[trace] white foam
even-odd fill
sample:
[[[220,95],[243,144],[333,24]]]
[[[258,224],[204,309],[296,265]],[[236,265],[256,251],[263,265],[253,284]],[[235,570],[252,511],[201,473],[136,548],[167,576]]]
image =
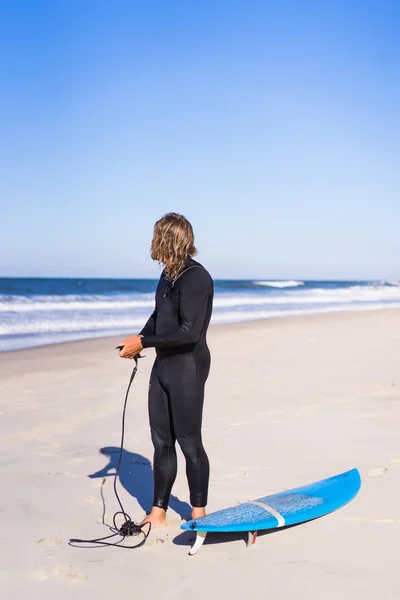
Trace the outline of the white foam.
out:
[[[400,300],[400,287],[384,286],[375,286],[352,286],[348,288],[330,289],[322,289],[291,291],[287,290],[278,295],[270,293],[260,294],[251,293],[245,294],[232,294],[224,293],[216,294],[214,301],[214,306],[218,308],[241,306],[280,305],[307,304],[334,304],[346,302],[360,302],[395,301]]]
[[[389,306],[385,303],[379,303],[371,305],[344,305],[333,307],[325,307],[305,309],[292,309],[261,311],[242,312],[234,311],[214,314],[212,320],[212,324],[223,324],[261,320],[278,317],[336,313],[337,312],[353,312],[369,310],[380,310],[390,308],[400,308],[400,302]]]
[[[0,338],[0,352],[42,346],[48,344],[55,344],[102,337],[107,337],[119,335],[123,336],[130,332],[125,329],[120,330],[104,331],[101,330],[87,332],[59,333],[52,333],[33,336],[28,334],[11,338]]]
[[[93,319],[85,321],[80,319],[78,320],[40,320],[5,323],[0,323],[0,335],[12,335],[33,334],[52,333],[85,332],[103,330],[112,331],[116,329],[123,329],[134,333],[135,329],[143,327],[147,319],[145,318],[119,318],[117,316],[99,319],[94,314]]]
[[[4,323],[0,323],[0,336],[75,333],[89,332],[94,333],[100,331],[112,333],[122,330],[134,333],[145,324],[147,318],[132,318],[116,315],[99,319],[94,314],[92,319],[84,320],[41,320]],[[308,308],[286,308],[261,310],[219,311],[213,312],[212,323],[217,324],[249,321],[276,317],[347,311],[380,310],[390,307],[400,308],[400,301],[389,305],[387,303],[355,304],[344,303],[334,306],[323,306]]]
[[[271,305],[316,304],[351,302],[362,302],[393,301],[400,300],[400,285],[394,281],[381,284],[361,285],[352,286],[345,288],[327,288],[287,290],[282,284],[295,283],[301,286],[303,282],[254,282],[260,285],[268,285],[272,283],[283,291],[279,292],[245,292],[241,293],[217,292],[214,298],[214,307],[219,308]],[[98,311],[110,311],[114,312],[154,308],[154,294],[137,294],[129,296],[119,295],[82,296],[78,295],[62,296],[36,296],[32,297],[0,295],[0,313],[29,313],[60,311],[66,312],[83,311],[93,312]]]
[[[89,296],[85,297],[79,296],[36,296],[32,297],[18,296],[8,296],[0,295],[0,312],[24,312],[47,311],[58,310],[56,311],[97,310],[111,310],[154,307],[154,294],[138,295],[138,299],[126,299],[122,296]]]
[[[281,288],[296,287],[305,285],[303,281],[290,280],[286,280],[288,281],[253,281],[252,283],[257,285],[270,287]]]
[[[140,294],[133,292],[129,294],[102,295],[36,296],[14,296],[0,295],[0,350],[37,345],[35,340],[52,340],[63,341],[75,339],[118,334],[122,331],[135,333],[145,324],[154,307],[154,293]],[[214,308],[212,323],[228,323],[248,321],[288,315],[300,315],[355,310],[378,310],[393,306],[400,307],[400,283],[395,281],[372,282],[368,285],[351,285],[347,287],[315,288],[301,287],[302,282],[298,282],[297,289],[270,289],[266,286],[257,289],[227,292],[216,292],[214,299]],[[271,283],[294,283],[293,282],[256,282],[261,285]]]

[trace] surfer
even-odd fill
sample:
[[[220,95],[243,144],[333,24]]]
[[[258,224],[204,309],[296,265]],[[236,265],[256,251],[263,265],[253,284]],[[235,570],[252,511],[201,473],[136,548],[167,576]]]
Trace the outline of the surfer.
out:
[[[189,488],[193,519],[204,516],[207,502],[209,475],[209,461],[202,442],[201,430],[204,389],[210,367],[210,353],[205,339],[212,312],[213,294],[213,281],[207,270],[192,257],[197,254],[192,227],[186,218],[179,214],[170,212],[155,223],[150,256],[164,266],[156,291],[154,311],[139,334],[128,338],[121,343],[120,357],[131,359],[144,348],[155,347],[156,357],[151,373],[148,398],[151,435],[154,448],[154,493],[152,510],[142,522],[151,522],[152,526],[166,526],[166,516],[171,490],[177,474],[177,459],[175,445],[177,440],[186,460],[186,472]]]

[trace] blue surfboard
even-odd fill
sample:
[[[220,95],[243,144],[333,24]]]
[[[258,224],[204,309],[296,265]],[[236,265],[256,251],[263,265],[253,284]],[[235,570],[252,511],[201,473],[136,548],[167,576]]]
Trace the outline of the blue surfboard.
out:
[[[283,527],[308,521],[323,516],[340,508],[352,500],[359,491],[361,483],[360,474],[356,468],[341,474],[305,486],[264,497],[229,508],[217,511],[204,517],[189,521],[181,526],[182,529],[196,531],[198,536],[189,554],[195,554],[201,546],[208,532],[249,532],[248,545],[254,543],[258,531]]]

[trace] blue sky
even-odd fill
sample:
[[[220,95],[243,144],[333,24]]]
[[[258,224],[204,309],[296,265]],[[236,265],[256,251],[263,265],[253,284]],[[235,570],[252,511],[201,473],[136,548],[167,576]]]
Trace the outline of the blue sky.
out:
[[[0,276],[67,276],[156,277],[160,269],[148,256],[154,221],[167,211],[181,212],[193,222],[200,259],[217,278],[399,278],[400,253],[400,163],[399,2],[388,0],[318,0],[314,1],[222,0],[164,1],[106,0],[0,0],[0,216]]]

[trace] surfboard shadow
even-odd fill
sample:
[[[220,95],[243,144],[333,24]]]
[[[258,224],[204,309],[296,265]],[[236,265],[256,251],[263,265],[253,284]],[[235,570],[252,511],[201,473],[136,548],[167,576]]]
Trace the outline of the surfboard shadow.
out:
[[[142,455],[128,451],[124,449],[122,455],[119,476],[119,483],[132,497],[136,499],[142,510],[146,513],[150,512],[152,506],[153,496],[153,472],[150,460]],[[98,449],[100,453],[109,459],[108,464],[98,471],[87,476],[91,479],[113,477],[117,467],[120,449],[119,447],[109,446]],[[190,505],[175,496],[171,495],[169,504],[170,508],[178,514],[184,520],[190,519],[191,511]],[[102,486],[100,491],[103,503],[103,520],[106,512],[115,513],[118,508],[116,498],[115,501],[115,508],[106,511],[105,500]],[[113,493],[110,497],[109,502],[114,502]],[[126,505],[125,509],[130,513],[130,507]]]
[[[209,532],[205,540],[204,545],[210,545],[219,544],[237,541],[242,541],[247,542],[248,531],[244,532]],[[257,538],[259,538],[306,524],[318,519],[322,517],[316,517],[302,522],[289,525],[272,529],[258,530]],[[180,546],[191,546],[196,536],[196,531],[184,531],[173,539],[173,544]]]

